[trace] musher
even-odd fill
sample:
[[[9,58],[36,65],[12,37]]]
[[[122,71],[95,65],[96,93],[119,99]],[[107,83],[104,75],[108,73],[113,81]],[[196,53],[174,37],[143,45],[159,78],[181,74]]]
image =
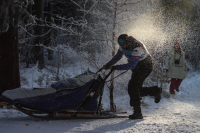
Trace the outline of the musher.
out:
[[[117,53],[116,54],[107,64],[102,67],[105,69],[126,70],[132,70],[132,75],[130,80],[128,84],[128,93],[130,97],[130,104],[133,108],[133,114],[129,115],[129,119],[141,119],[143,118],[141,110],[141,104],[140,100],[143,99],[140,97],[149,96],[147,95],[154,96],[156,101],[154,102],[159,103],[161,96],[162,88],[156,86],[150,87],[142,87],[143,85],[144,80],[149,76],[153,69],[153,63],[152,58],[146,47],[143,43],[136,39],[131,36],[128,36],[127,34],[123,34],[118,37],[118,43],[120,46]],[[126,64],[117,65],[113,66],[115,64],[121,59],[124,54],[128,60],[128,63]]]

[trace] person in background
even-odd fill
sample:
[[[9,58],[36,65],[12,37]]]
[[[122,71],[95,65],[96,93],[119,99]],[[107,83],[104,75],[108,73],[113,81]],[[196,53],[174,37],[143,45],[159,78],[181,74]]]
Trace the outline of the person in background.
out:
[[[116,54],[107,64],[103,66],[104,69],[127,70],[132,70],[132,75],[130,80],[128,84],[128,93],[130,97],[130,104],[133,108],[133,114],[129,115],[129,119],[141,119],[143,118],[141,110],[141,102],[140,104],[141,97],[149,95],[155,97],[155,102],[158,104],[161,98],[161,93],[162,89],[156,86],[152,87],[142,87],[143,85],[144,80],[149,76],[153,69],[153,63],[152,58],[146,47],[143,43],[138,40],[137,40],[131,36],[126,35],[128,34],[123,34],[118,37],[118,43],[120,46],[117,53]],[[125,55],[128,61],[128,63],[127,64],[123,64],[112,66],[115,64]]]
[[[165,60],[166,74],[169,77],[167,78],[171,78],[170,88],[169,91],[171,94],[175,94],[175,89],[178,93],[179,91],[179,87],[181,83],[186,76],[186,70],[189,71],[189,68],[187,63],[185,59],[185,53],[181,48],[179,40],[177,40],[174,42],[174,46],[167,54],[167,56]]]

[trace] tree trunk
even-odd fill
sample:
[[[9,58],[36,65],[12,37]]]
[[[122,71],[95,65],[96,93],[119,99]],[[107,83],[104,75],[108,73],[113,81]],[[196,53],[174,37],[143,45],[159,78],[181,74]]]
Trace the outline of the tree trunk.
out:
[[[26,62],[26,68],[29,68],[29,64],[31,63],[31,56],[30,58],[31,54],[30,56],[31,52],[31,49],[30,51],[31,47],[27,46],[25,46],[26,48],[26,60],[25,58]],[[32,4],[28,5],[28,13],[31,14],[32,14],[32,5],[30,5]],[[28,32],[26,36],[29,36]],[[31,41],[28,41],[28,45],[30,42]],[[29,29],[29,28],[28,27],[28,29]]]
[[[39,69],[43,69],[45,67],[44,64],[44,48],[40,46],[36,46],[34,51],[35,57],[36,55],[36,60],[39,61],[38,66]],[[43,20],[43,0],[35,0],[36,13],[36,17],[39,19]],[[43,22],[39,20],[36,21],[38,25],[35,28],[35,34],[36,36],[39,35],[43,35],[43,26],[39,26],[43,24]],[[43,37],[36,37],[35,41],[35,44],[43,44]]]
[[[0,96],[4,91],[20,87],[20,81],[19,64],[19,60],[18,41],[18,28],[13,26],[10,23],[8,31],[3,33],[0,33]]]
[[[52,12],[53,8],[53,5],[52,4],[53,0],[51,1],[49,1],[48,4],[48,13],[47,20],[50,24],[52,22],[51,17],[54,17],[52,16],[53,10]],[[47,46],[50,46],[51,40],[51,39],[53,36],[53,29],[52,28],[47,28],[50,30],[51,29],[50,34],[49,32],[48,37]],[[53,51],[51,50],[47,50],[48,52],[48,60],[52,60],[53,58]]]

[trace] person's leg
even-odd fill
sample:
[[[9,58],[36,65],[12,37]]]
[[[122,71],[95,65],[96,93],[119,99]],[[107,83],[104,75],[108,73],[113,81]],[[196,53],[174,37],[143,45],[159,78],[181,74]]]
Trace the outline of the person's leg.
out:
[[[175,88],[178,93],[179,91],[179,87],[183,80],[184,79],[177,79]]]
[[[129,118],[132,119],[139,119],[143,118],[142,116],[140,104],[140,99],[141,101],[140,94],[140,90],[142,87],[144,81],[152,71],[153,67],[151,59],[151,57],[150,57],[146,59],[138,63],[138,64],[134,70],[132,74],[131,80],[129,81],[128,88],[128,93],[130,97],[130,106],[133,106],[134,110],[134,111],[133,115],[130,115]]]
[[[130,97],[130,106],[132,106],[139,105],[140,103],[141,98],[140,97],[140,92],[139,87],[140,89],[143,82],[145,79],[140,76],[142,75],[138,75],[136,72],[135,74],[133,74],[131,79],[128,84],[128,93]]]
[[[175,93],[175,90],[174,92],[176,84],[176,79],[174,78],[171,79],[170,89],[170,93],[173,94]]]
[[[161,96],[162,88],[157,86],[153,86],[151,87],[142,87],[142,89],[140,91],[140,95],[141,97],[150,96],[154,96],[155,100],[155,103],[159,103],[161,98]]]
[[[149,75],[152,71],[153,70],[153,66],[151,58],[150,57],[146,59],[138,63],[138,64],[135,69],[134,69],[132,74],[131,79],[128,84],[128,93],[130,97],[130,106],[133,106],[134,102],[139,103],[141,103],[137,101],[140,101],[141,97],[140,99],[140,90],[142,87],[144,81]]]
[[[130,81],[129,80],[128,89],[128,93],[130,97],[130,106],[134,107],[133,108],[133,114],[129,116],[129,119],[140,119],[144,118],[142,117],[142,113],[140,103],[141,105],[140,100],[141,100],[140,96],[140,92],[139,90],[140,86],[140,83],[143,82],[141,78],[142,77],[140,77],[136,75],[132,75],[132,77]]]

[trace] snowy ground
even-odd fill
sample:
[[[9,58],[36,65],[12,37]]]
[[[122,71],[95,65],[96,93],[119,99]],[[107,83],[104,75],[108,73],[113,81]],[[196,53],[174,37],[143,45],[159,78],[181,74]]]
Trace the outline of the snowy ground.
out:
[[[164,88],[161,102],[157,104],[155,103],[153,98],[147,97],[143,100],[144,102],[142,108],[143,115],[146,116],[141,120],[130,120],[126,118],[114,119],[99,119],[63,120],[42,120],[30,117],[18,111],[4,108],[0,108],[0,133],[66,133],[75,132],[77,133],[82,132],[90,133],[118,132],[123,132],[146,133],[200,133],[200,82],[200,78],[199,74],[194,73],[190,73],[187,77],[182,83],[180,88],[180,92],[173,96],[168,93],[168,89]],[[132,112],[128,102],[129,98],[127,94],[126,96],[119,97],[115,99],[115,102],[119,108],[128,112],[127,114],[133,113]],[[107,105],[106,101],[105,99],[103,105]]]

